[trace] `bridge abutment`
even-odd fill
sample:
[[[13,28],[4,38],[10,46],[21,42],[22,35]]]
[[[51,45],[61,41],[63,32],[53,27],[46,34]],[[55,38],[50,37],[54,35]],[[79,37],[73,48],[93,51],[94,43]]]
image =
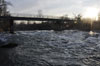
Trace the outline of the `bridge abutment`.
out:
[[[14,20],[12,19],[10,19],[10,33],[13,34],[14,34]]]

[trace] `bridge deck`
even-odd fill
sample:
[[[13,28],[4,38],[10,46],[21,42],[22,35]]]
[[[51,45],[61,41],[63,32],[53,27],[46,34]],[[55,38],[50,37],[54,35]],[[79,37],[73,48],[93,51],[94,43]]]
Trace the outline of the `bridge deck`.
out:
[[[36,16],[32,15],[28,15],[18,14],[13,14],[10,16],[0,16],[0,18],[4,19],[8,19],[19,20],[30,20],[34,21],[32,20],[37,21],[74,21],[71,19],[61,19],[61,17],[48,16],[40,16],[34,15]]]

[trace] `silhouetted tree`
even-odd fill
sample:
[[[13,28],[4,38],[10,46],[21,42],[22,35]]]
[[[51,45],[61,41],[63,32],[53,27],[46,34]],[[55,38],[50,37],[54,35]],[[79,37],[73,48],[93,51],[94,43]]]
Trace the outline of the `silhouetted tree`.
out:
[[[42,10],[38,10],[38,17],[42,17],[43,15]]]
[[[100,12],[98,15],[98,20],[100,23]]]
[[[0,16],[9,16],[10,14],[8,10],[7,9],[7,5],[11,5],[12,4],[4,0],[0,0]],[[9,26],[8,28],[9,24],[7,19],[0,19],[0,29],[1,29],[5,31],[9,29]]]

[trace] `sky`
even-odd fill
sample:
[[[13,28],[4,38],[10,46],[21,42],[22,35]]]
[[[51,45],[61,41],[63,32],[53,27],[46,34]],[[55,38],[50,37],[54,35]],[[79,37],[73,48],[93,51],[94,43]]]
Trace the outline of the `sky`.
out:
[[[100,0],[7,0],[5,1],[10,1],[13,5],[14,6],[9,6],[9,9],[8,10],[12,13],[21,13],[25,14],[23,13],[28,14],[38,14],[38,11],[41,10],[42,14],[45,15],[59,16],[68,15],[70,17],[72,17],[78,14],[79,14],[83,15],[87,13],[86,12],[89,8],[93,8],[98,10],[99,12],[100,6],[99,8],[100,4]]]

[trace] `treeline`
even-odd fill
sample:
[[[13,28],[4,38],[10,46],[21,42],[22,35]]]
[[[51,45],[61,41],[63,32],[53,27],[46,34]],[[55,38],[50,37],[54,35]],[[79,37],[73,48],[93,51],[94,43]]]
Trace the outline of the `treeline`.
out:
[[[59,30],[57,31],[66,30],[71,30],[69,29],[76,30],[81,30],[85,31],[96,30],[100,30],[100,22],[98,21],[93,21],[92,26],[91,24],[91,20],[89,19],[82,19],[79,17],[78,17],[72,21],[64,22],[54,22],[50,21],[52,22],[49,21],[45,22],[47,21],[38,23],[35,22],[31,24],[29,21],[27,24],[24,22],[23,22],[19,24],[15,24],[15,30]]]
[[[15,24],[15,30],[60,30],[71,29],[73,26],[73,22],[68,23],[70,22],[40,22],[42,23],[38,23],[28,24],[23,23],[17,24]]]
[[[17,24],[15,24],[15,30],[59,30],[57,31],[64,30],[71,30],[69,29],[76,30],[82,30],[87,31],[91,30],[91,25],[88,23],[77,22],[73,21],[74,22],[47,22],[39,23],[27,24],[23,23]]]

